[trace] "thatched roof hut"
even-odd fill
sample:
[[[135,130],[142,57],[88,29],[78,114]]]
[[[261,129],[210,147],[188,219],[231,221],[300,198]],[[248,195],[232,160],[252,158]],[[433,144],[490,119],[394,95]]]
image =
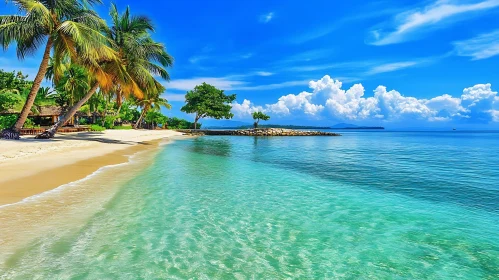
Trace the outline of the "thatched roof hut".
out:
[[[47,106],[33,107],[37,110],[32,110],[29,115],[31,117],[42,117],[46,118],[50,117],[53,123],[57,122],[57,121],[59,117],[62,113],[62,109],[60,106],[51,105]],[[19,114],[20,112],[21,111],[14,110],[10,109],[12,110],[2,111],[1,110],[0,115],[4,115]]]

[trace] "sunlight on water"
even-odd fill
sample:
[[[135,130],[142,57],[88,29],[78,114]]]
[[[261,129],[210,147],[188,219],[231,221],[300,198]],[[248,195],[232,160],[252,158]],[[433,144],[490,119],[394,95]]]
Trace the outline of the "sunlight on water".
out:
[[[327,278],[371,278],[493,279],[499,277],[499,150],[499,134],[489,133],[348,133],[341,137],[280,138],[206,137],[176,142],[164,148],[153,164],[123,186],[118,194],[87,222],[66,235],[47,235],[22,248],[9,261],[2,275],[8,279],[105,279],[109,278],[134,279],[234,278],[238,279]]]

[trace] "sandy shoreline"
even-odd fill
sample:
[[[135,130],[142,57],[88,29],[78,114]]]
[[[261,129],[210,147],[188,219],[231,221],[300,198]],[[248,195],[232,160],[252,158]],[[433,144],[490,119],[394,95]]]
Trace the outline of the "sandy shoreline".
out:
[[[62,135],[52,140],[36,140],[32,138],[26,138],[20,141],[10,141],[0,140],[0,206],[19,202],[26,198],[54,189],[62,185],[82,179],[93,173],[104,166],[114,165],[127,162],[129,155],[157,147],[159,140],[182,135],[177,132],[165,130],[109,130],[104,132],[94,133],[83,133],[68,135]]]

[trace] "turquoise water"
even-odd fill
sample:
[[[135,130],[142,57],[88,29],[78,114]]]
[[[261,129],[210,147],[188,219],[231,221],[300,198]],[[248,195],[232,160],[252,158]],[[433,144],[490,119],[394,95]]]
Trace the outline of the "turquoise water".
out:
[[[84,225],[69,234],[39,237],[11,258],[3,273],[4,278],[27,279],[239,279],[367,279],[499,279],[499,133],[435,132],[345,132],[343,137],[270,138],[230,137],[207,137],[178,141],[163,148],[150,166],[145,166],[138,176],[123,185],[117,195]]]

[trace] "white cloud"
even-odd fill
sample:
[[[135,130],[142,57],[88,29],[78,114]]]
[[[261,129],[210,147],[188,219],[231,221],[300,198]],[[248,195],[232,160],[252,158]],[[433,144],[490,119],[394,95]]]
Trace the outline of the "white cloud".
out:
[[[484,34],[478,36],[464,41],[454,42],[455,50],[458,56],[467,56],[472,57],[473,60],[477,60],[484,59],[499,55],[499,30],[497,30],[492,32]]]
[[[287,115],[294,111],[302,111],[308,115],[315,115],[320,112],[324,109],[324,105],[317,105],[311,103],[311,98],[313,94],[308,92],[303,92],[297,95],[291,94],[280,97],[277,103],[273,104],[267,105],[267,111],[274,113],[283,115]]]
[[[403,42],[409,40],[411,36],[421,32],[426,32],[444,23],[447,23],[450,19],[454,19],[454,22],[459,19],[469,19],[472,13],[488,10],[494,8],[499,7],[499,0],[487,0],[474,3],[457,3],[457,1],[447,0],[439,0],[434,3],[426,7],[408,11],[399,14],[395,17],[393,26],[390,30],[376,29],[371,32],[373,39],[370,43],[374,45],[385,45]],[[459,18],[460,14],[464,16]]]
[[[240,58],[244,59],[248,59],[252,57],[253,57],[254,54],[252,53],[247,53],[240,56],[242,57]]]
[[[244,79],[253,76],[269,76],[273,74],[269,72],[250,72],[252,73],[241,75],[230,75],[223,77],[199,77],[188,79],[175,79],[168,83],[164,83],[166,88],[172,90],[179,90],[186,91],[194,89],[195,86],[205,82],[223,90],[251,91],[270,90],[308,84],[308,80],[289,81],[280,83],[257,85],[258,86],[251,85]]]
[[[185,100],[185,94],[172,94],[166,93],[165,95],[164,93],[162,97],[166,99],[170,102],[184,102]]]
[[[273,18],[274,17],[274,13],[272,12],[270,12],[266,14],[260,16],[260,22],[263,23],[269,23]]]
[[[232,103],[232,111],[235,115],[236,116],[241,118],[248,117],[254,112],[261,111],[263,112],[265,110],[260,106],[254,106],[249,100],[245,99],[244,99],[243,103],[240,104],[236,102]]]
[[[209,59],[209,57],[207,56],[202,55],[198,56],[194,56],[189,58],[189,62],[193,64],[196,64],[201,61]]]
[[[259,90],[271,90],[284,88],[296,86],[305,85],[308,83],[308,80],[299,80],[295,81],[291,81],[279,83],[269,84],[254,86],[238,86],[234,87],[234,90],[246,91]]]
[[[246,99],[242,104],[237,104],[239,110],[251,112],[257,108],[270,114],[281,115],[288,115],[320,117],[322,112],[326,112],[337,120],[354,120],[411,121],[418,120],[423,121],[440,122],[454,120],[462,120],[487,123],[492,121],[499,122],[499,97],[496,92],[491,90],[491,84],[480,84],[464,89],[461,97],[454,97],[448,94],[441,95],[430,99],[420,99],[413,97],[408,97],[395,90],[388,90],[384,85],[377,86],[372,97],[365,97],[365,89],[362,84],[356,84],[348,89],[342,89],[342,83],[326,75],[322,79],[308,82],[311,92],[305,91],[298,94],[289,94],[280,97],[276,103],[257,106]]]
[[[223,90],[231,90],[239,86],[247,85],[242,81],[228,78],[226,77],[218,77],[220,78],[212,77],[198,77],[200,78],[182,79],[173,80],[166,85],[167,89],[183,90],[186,91],[194,89],[194,87],[201,84],[205,82]]]
[[[275,73],[263,71],[259,71],[255,73],[256,75],[261,76],[271,76]]]
[[[419,64],[419,62],[413,61],[406,61],[408,62],[403,62],[389,63],[376,66],[372,67],[371,69],[367,71],[366,75],[372,75],[389,72],[393,72],[399,70],[415,66]]]

